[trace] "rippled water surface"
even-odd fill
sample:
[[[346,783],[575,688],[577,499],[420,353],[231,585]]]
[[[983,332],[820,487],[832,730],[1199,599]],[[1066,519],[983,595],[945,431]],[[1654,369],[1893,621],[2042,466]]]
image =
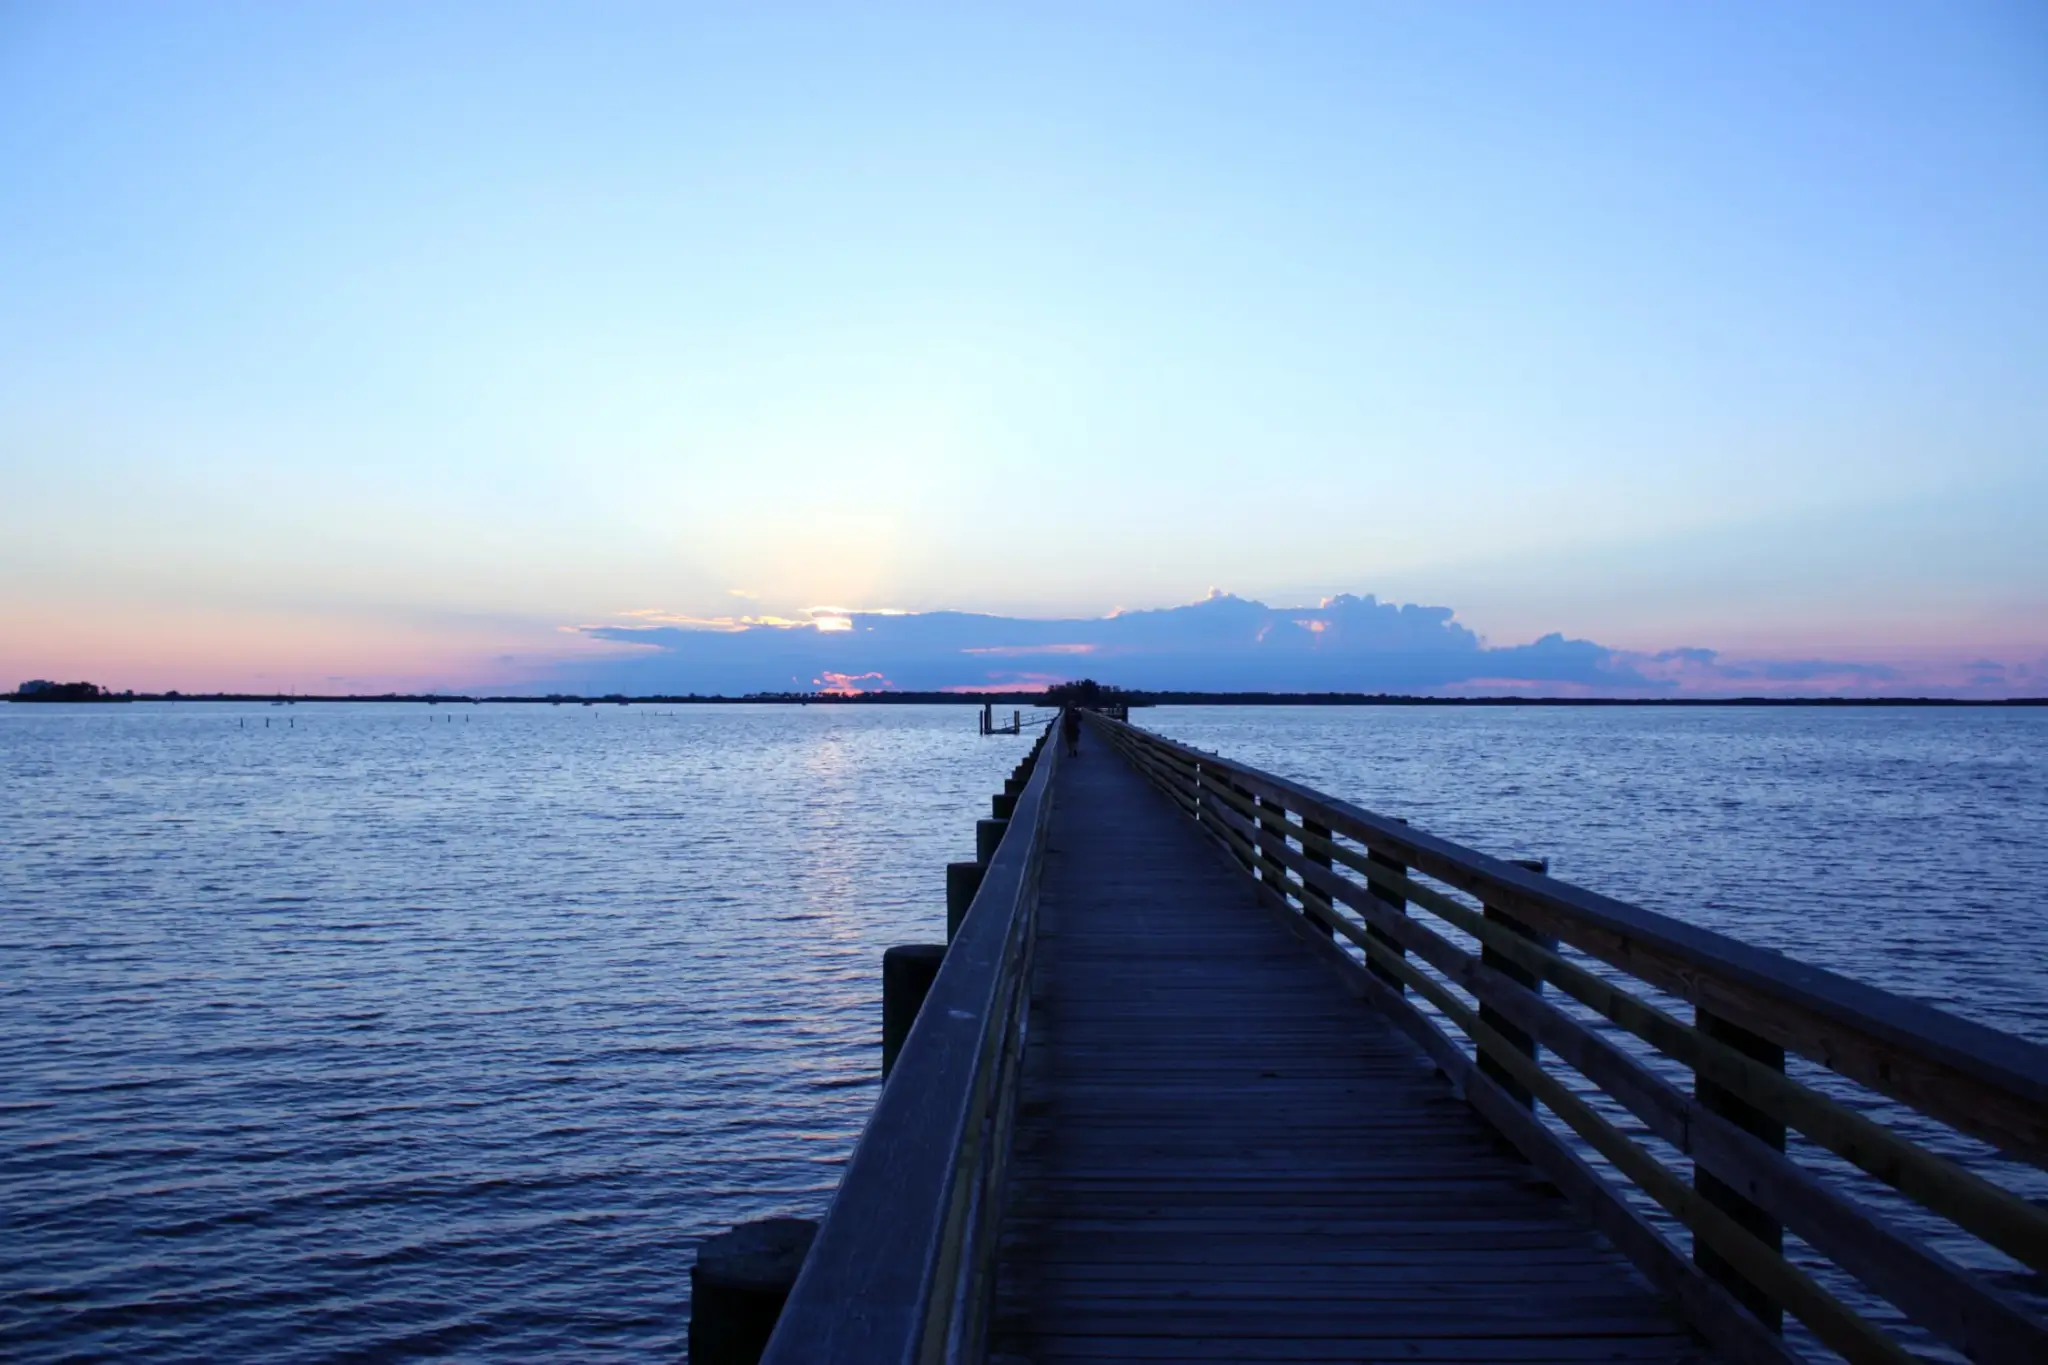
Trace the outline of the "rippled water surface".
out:
[[[891,943],[944,939],[944,863],[973,857],[973,825],[1028,740],[977,737],[972,708],[227,706],[16,707],[0,708],[0,1281],[0,1358],[274,1361],[454,1355],[511,1359],[680,1358],[694,1243],[740,1218],[823,1209],[879,1079],[879,955]]]
[[[890,944],[943,937],[943,863],[971,856],[973,823],[1027,741],[977,738],[971,708],[0,706],[0,1358],[273,1361],[413,1358],[679,1358],[693,1245],[736,1219],[822,1209],[875,1094],[880,952]],[[1194,709],[1139,712],[1141,724],[1309,782],[1495,854],[1549,856],[1556,875],[1818,961],[2038,1040],[2048,1040],[2048,713],[2001,711]]]

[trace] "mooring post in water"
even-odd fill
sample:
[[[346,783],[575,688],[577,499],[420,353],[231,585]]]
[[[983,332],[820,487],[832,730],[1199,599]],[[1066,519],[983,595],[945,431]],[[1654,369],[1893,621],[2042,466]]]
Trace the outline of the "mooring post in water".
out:
[[[985,866],[991,861],[1001,841],[1009,823],[1007,819],[986,819],[977,821],[976,830],[976,860]]]
[[[939,943],[894,946],[885,951],[883,961],[883,1077],[888,1077],[943,961],[947,946]]]
[[[784,1217],[741,1224],[702,1243],[690,1272],[691,1312],[688,1328],[688,1359],[691,1365],[756,1365],[763,1354],[818,1228],[814,1220]]]
[[[1481,1003],[1480,1020],[1505,1038],[1521,1054],[1533,1060],[1537,1056],[1538,1046],[1530,1033],[1511,1022],[1493,1006]],[[1539,995],[1543,989],[1542,978],[1493,947],[1483,945],[1481,955],[1482,963]],[[1534,1108],[1534,1095],[1511,1075],[1506,1066],[1482,1050],[1478,1058],[1478,1067],[1525,1107]],[[1550,949],[1556,949],[1557,939],[1539,933],[1503,910],[1487,904],[1484,908],[1484,919],[1498,924],[1515,934]],[[1514,859],[1513,864],[1533,872],[1548,873],[1547,859]]]
[[[1696,1163],[1694,1186],[1706,1203],[1720,1210],[1774,1252],[1783,1250],[1783,1227],[1771,1214]],[[1695,1095],[1703,1109],[1725,1119],[1781,1152],[1786,1148],[1786,1126],[1700,1074],[1695,1073]],[[1777,1302],[1743,1276],[1701,1238],[1695,1236],[1693,1260],[1704,1273],[1721,1284],[1769,1329],[1783,1332],[1783,1310]],[[1695,1027],[1703,1034],[1782,1073],[1785,1068],[1785,1049],[1703,1007],[1695,1007]]]
[[[949,943],[956,936],[985,875],[987,865],[977,862],[953,862],[946,866],[947,939]]]

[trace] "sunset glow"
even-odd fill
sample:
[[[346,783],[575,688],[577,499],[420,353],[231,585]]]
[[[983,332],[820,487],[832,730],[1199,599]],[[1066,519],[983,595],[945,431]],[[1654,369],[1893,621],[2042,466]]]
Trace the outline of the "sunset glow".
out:
[[[883,619],[1097,620],[1198,602],[1212,583],[1279,609],[1349,594],[1449,609],[1492,647],[1557,635],[1649,660],[1676,689],[1732,684],[1671,651],[1719,651],[1823,691],[1909,684],[2009,693],[2048,652],[2047,137],[2035,6],[1771,6],[1180,6],[1169,19],[1091,10],[638,8],[71,6],[31,2],[0,23],[0,174],[24,212],[0,219],[0,681],[63,674],[123,687],[556,688],[653,649],[618,626],[847,643]],[[977,638],[972,665],[1019,662],[1014,640]],[[774,664],[763,686],[823,674]]]

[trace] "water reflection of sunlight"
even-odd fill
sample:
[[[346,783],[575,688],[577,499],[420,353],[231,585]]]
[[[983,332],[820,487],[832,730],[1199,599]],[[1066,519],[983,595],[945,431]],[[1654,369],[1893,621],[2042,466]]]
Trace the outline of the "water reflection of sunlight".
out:
[[[897,763],[896,756],[879,754],[865,730],[846,724],[843,716],[827,711],[818,713],[818,727],[806,740],[800,763],[804,789],[794,809],[790,828],[792,860],[800,866],[799,881],[811,928],[833,942],[859,941],[867,916],[859,910],[864,888],[859,876],[862,861],[856,840],[849,837],[849,813],[856,803],[872,799],[883,775],[871,771],[877,762]]]

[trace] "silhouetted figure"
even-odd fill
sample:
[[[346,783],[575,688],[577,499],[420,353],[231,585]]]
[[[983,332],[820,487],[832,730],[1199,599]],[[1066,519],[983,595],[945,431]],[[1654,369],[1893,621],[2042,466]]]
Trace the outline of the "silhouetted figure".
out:
[[[1078,746],[1081,730],[1081,722],[1078,708],[1071,705],[1063,708],[1062,723],[1062,733],[1069,756],[1075,756],[1078,752]]]

